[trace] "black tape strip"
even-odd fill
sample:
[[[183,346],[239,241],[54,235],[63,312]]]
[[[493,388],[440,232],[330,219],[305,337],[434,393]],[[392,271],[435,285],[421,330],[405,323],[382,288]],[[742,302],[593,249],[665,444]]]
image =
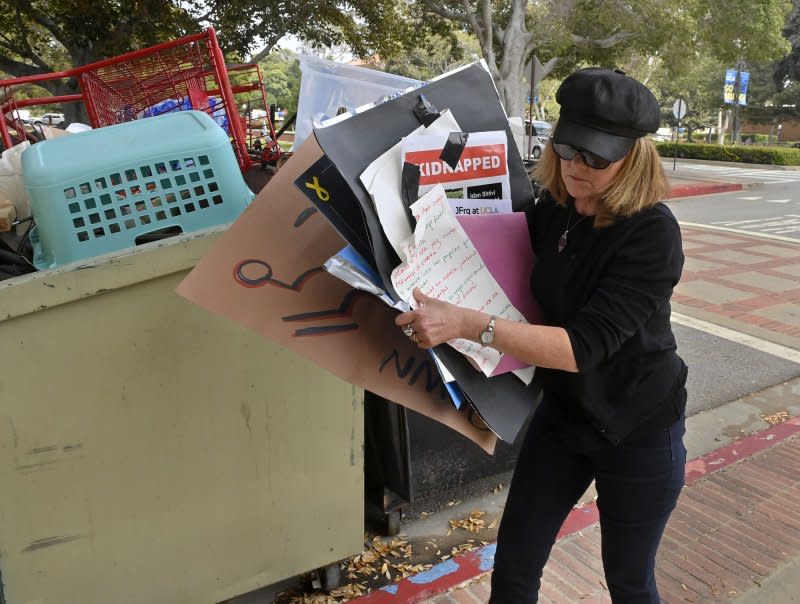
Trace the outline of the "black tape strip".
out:
[[[440,155],[440,159],[448,164],[451,168],[456,169],[459,161],[464,149],[467,144],[469,133],[465,132],[451,132],[448,137],[447,141]]]
[[[418,165],[404,161],[401,180],[401,195],[412,230],[416,227],[416,222],[411,211],[410,206],[418,200],[419,192],[420,169]]]
[[[417,119],[423,126],[427,127],[441,115],[439,111],[423,94],[418,95],[418,101],[412,110]]]

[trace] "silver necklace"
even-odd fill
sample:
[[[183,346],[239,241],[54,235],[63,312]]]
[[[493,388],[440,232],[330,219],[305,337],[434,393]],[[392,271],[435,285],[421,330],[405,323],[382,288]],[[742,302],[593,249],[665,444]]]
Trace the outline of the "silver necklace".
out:
[[[565,248],[568,242],[568,235],[569,231],[577,226],[583,220],[589,216],[585,215],[580,217],[574,224],[570,225],[571,218],[574,205],[570,205],[568,217],[566,227],[564,231],[559,239],[557,249],[558,253],[561,253]]]

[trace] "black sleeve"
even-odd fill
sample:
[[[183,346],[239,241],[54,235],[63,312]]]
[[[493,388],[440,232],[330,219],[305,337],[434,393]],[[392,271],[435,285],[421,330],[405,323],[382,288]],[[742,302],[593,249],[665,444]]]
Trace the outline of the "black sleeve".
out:
[[[556,203],[546,190],[539,199],[525,210],[527,222],[533,250],[535,255],[539,255],[540,251],[539,247],[544,235],[544,231],[552,216],[557,207]]]
[[[586,304],[582,306],[565,327],[571,342],[579,373],[587,370],[610,357],[662,307],[669,301],[674,287],[680,279],[684,261],[679,225],[666,207],[659,211],[644,211],[648,216],[632,218],[624,240],[606,266]]]

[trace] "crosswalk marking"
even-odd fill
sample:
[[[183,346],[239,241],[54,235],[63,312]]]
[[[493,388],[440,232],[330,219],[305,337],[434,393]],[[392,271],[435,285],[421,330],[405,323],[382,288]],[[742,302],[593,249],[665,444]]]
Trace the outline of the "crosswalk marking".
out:
[[[757,230],[763,232],[778,234],[786,234],[796,232],[800,232],[800,216],[794,215],[785,215],[783,216],[746,220],[732,221],[716,221],[712,224],[724,227],[740,227]]]
[[[707,173],[714,173],[721,176],[728,175],[746,179],[751,178],[767,184],[773,184],[800,181],[800,170],[777,170],[761,168],[757,168],[743,169],[738,167],[720,166],[709,164],[681,164],[681,169],[686,170],[701,171]]]
[[[756,237],[795,244],[800,243],[799,239],[772,233],[767,233],[757,230],[748,230],[752,225],[743,225],[743,228],[735,228],[731,226],[711,225],[707,224],[679,221],[679,224],[682,226],[726,232]],[[751,222],[749,221],[741,221],[744,222]]]
[[[762,197],[760,196],[751,196],[747,197],[739,197],[736,199],[742,200],[753,201],[762,199]]]

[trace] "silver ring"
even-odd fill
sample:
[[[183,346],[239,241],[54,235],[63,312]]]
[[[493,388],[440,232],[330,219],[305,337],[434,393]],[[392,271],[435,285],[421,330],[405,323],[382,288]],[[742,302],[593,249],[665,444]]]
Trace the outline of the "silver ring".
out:
[[[408,324],[403,327],[403,334],[412,339],[415,334],[412,324]]]

